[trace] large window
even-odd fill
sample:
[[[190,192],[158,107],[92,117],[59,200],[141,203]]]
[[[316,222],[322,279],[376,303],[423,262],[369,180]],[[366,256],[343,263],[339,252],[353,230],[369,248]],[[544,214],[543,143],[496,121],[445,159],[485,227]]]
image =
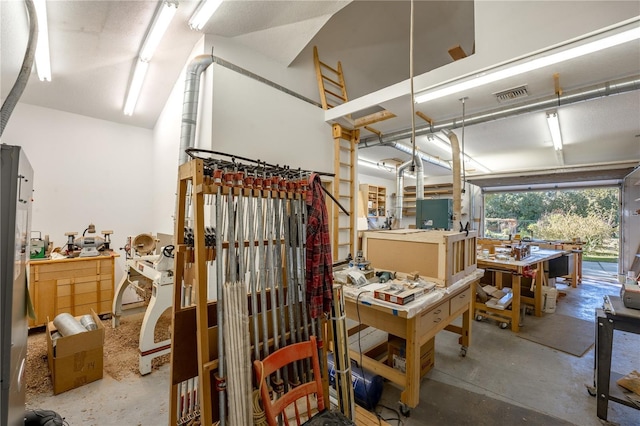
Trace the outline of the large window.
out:
[[[484,235],[488,238],[508,239],[519,234],[523,238],[528,237],[532,239],[572,241],[578,237],[584,244],[583,248],[587,256],[609,259],[616,262],[618,257],[619,197],[619,188],[592,188],[590,189],[487,193],[484,197]]]

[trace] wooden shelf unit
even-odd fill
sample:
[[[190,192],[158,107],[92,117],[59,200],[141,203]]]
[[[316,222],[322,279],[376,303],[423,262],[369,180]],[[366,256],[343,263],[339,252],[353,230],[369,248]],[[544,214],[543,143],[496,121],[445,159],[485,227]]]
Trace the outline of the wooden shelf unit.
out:
[[[367,217],[385,217],[387,209],[386,202],[386,187],[366,184],[361,184],[360,189],[363,193],[367,202]]]
[[[405,186],[403,192],[403,216],[415,216],[416,212],[416,186]],[[423,195],[425,199],[434,198],[446,198],[453,195],[453,187],[449,184],[444,185],[425,185]]]
[[[109,255],[103,255],[92,257],[83,257],[49,260],[31,260],[29,266],[29,292],[34,308],[36,319],[29,319],[29,327],[37,327],[46,325],[47,319],[52,320],[60,313],[67,312],[74,316],[90,314],[92,310],[101,315],[110,314],[114,290],[115,258],[120,256],[113,252]]]

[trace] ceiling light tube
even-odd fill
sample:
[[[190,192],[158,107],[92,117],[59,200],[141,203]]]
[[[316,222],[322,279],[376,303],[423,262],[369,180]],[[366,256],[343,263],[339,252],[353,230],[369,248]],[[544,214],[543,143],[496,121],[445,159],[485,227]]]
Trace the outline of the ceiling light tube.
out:
[[[430,135],[435,137],[430,140],[442,149],[452,155],[452,149],[450,143],[446,137],[438,133]],[[485,173],[489,173],[490,171],[489,169],[470,157],[466,154],[464,154],[464,161],[472,166],[477,169]]]
[[[51,76],[50,53],[49,49],[48,26],[46,0],[35,0],[34,3],[38,28],[37,46],[36,47],[35,58],[37,73],[40,81],[51,81]]]
[[[138,58],[131,82],[127,96],[124,109],[124,114],[130,116],[133,114],[137,101],[139,97],[144,80],[148,67],[148,62],[143,61]]]
[[[207,23],[215,12],[220,6],[224,0],[202,0],[199,5],[195,12],[189,21],[189,25],[192,29],[200,31]]]
[[[480,171],[484,173],[490,173],[490,169],[479,163],[475,160],[465,154],[465,162],[469,163],[470,165],[471,166]]]
[[[435,87],[427,90],[415,97],[415,103],[422,103],[465,91],[511,77],[576,58],[628,42],[640,39],[640,26],[597,40],[593,41],[555,53],[547,53],[542,56],[531,59],[525,59],[521,61],[481,73],[467,80],[443,87]]]
[[[452,153],[452,149],[450,144],[444,137],[439,134],[433,134],[434,138],[431,139],[432,143],[433,142],[439,147],[445,151],[450,154]]]
[[[554,147],[556,151],[563,149],[563,145],[561,133],[560,128],[559,119],[557,111],[551,111],[546,113],[547,122],[549,127]]]
[[[164,35],[177,11],[178,4],[176,3],[164,1],[160,4],[159,9],[156,13],[144,41],[139,55],[142,60],[147,62],[151,59],[161,40]]]

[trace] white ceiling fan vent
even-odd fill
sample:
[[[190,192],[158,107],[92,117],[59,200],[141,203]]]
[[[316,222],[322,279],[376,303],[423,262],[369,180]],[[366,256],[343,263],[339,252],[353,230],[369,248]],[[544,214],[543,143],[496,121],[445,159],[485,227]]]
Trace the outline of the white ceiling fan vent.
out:
[[[529,96],[526,84],[517,87],[493,93],[496,98],[498,102],[506,102],[521,98]]]

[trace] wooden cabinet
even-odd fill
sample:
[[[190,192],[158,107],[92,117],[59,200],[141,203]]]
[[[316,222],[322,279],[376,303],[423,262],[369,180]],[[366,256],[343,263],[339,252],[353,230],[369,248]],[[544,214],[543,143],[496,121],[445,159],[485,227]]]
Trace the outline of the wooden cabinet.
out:
[[[385,217],[387,209],[386,206],[386,188],[381,186],[377,186],[366,184],[361,184],[360,189],[363,193],[367,204],[366,208],[368,217]]]
[[[31,261],[29,269],[29,292],[36,316],[35,320],[29,318],[29,327],[45,326],[48,316],[51,321],[58,314],[66,312],[74,316],[89,314],[93,309],[98,315],[110,313],[114,290],[115,259],[119,254],[112,253],[95,257],[74,258],[51,260]]]

